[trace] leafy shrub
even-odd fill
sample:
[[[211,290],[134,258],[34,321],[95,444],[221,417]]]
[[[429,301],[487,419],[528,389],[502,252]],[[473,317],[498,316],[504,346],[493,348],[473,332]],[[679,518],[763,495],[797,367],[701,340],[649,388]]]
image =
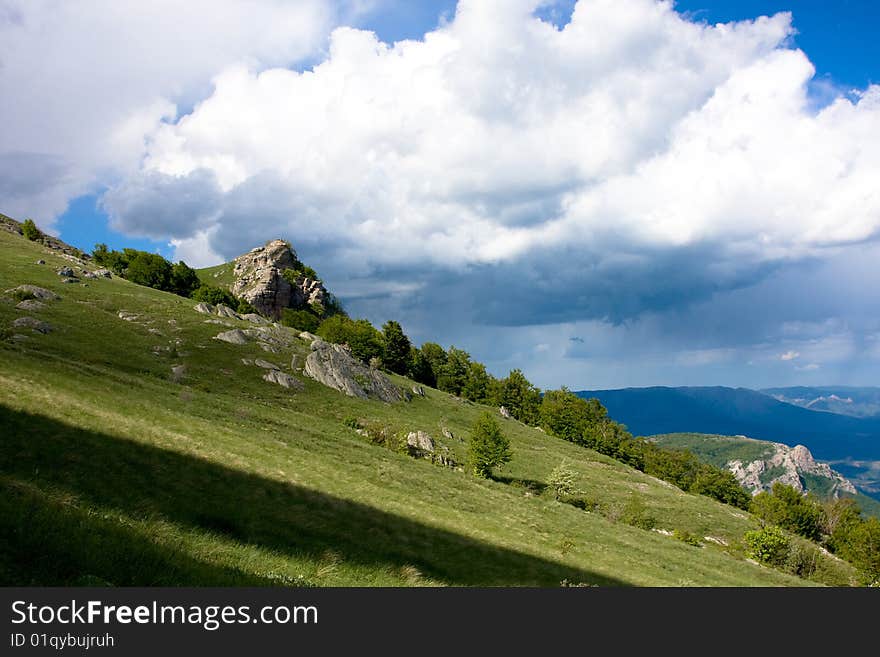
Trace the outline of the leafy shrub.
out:
[[[468,454],[473,473],[477,476],[487,478],[491,476],[492,469],[510,461],[512,453],[508,439],[502,434],[499,426],[492,414],[485,412],[476,420],[472,430]]]
[[[761,563],[777,566],[783,565],[788,557],[790,549],[790,541],[788,537],[780,527],[773,525],[768,525],[759,529],[746,532],[744,536],[748,556]]]
[[[807,578],[814,574],[817,568],[819,558],[819,554],[817,549],[799,542],[793,542],[790,547],[784,565],[785,570],[797,576]]]
[[[646,506],[641,497],[637,495],[633,495],[626,503],[623,508],[620,515],[620,520],[632,526],[647,530],[653,529],[656,524],[656,519],[647,512]]]
[[[225,289],[207,284],[202,284],[192,293],[191,298],[198,302],[202,302],[214,305],[224,304],[232,308],[237,307],[237,302],[234,296]]]
[[[161,290],[172,291],[171,284],[172,265],[161,255],[139,251],[129,261],[125,273],[126,279],[137,284]]]
[[[349,428],[356,429],[360,428],[359,422],[357,418],[352,416],[347,416],[343,421],[343,425]]]
[[[40,238],[42,234],[32,219],[26,219],[22,224],[22,233],[25,238],[31,241],[34,241]]]
[[[190,268],[185,262],[181,261],[171,266],[169,278],[169,290],[180,296],[186,297],[190,297],[195,290],[200,287],[201,283],[195,270]]]
[[[573,506],[576,508],[589,512],[594,511],[600,507],[599,502],[591,498],[563,496],[559,498],[559,501]]]
[[[753,498],[749,509],[752,513],[766,522],[783,528],[811,540],[820,540],[825,518],[822,506],[809,496],[804,496],[793,487],[778,482],[773,485],[771,492],[763,491]]]
[[[313,333],[317,330],[320,324],[320,319],[310,312],[305,310],[295,310],[290,308],[286,308],[282,310],[281,324],[302,331]]]
[[[238,299],[237,304],[236,311],[241,314],[257,314],[257,310],[252,304],[247,301],[243,299]]]
[[[322,321],[316,332],[318,336],[329,342],[340,344],[348,344],[353,354],[366,364],[374,357],[381,357],[384,350],[384,346],[381,333],[375,329],[367,319],[352,320],[342,315],[334,315]]]
[[[398,322],[389,319],[382,327],[383,344],[384,348],[382,356],[383,365],[390,371],[401,375],[406,374],[409,367],[411,344],[409,339]]]
[[[576,491],[576,473],[563,461],[551,471],[547,481],[548,484],[554,491],[556,501],[561,499],[560,498],[572,496]]]
[[[697,547],[701,547],[702,543],[699,538],[699,537],[685,530],[675,529],[673,532],[673,537],[689,545]]]

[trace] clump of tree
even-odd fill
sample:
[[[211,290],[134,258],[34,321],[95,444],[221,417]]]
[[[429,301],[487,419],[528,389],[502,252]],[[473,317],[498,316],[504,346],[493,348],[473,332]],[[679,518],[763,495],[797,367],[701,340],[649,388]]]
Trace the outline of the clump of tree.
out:
[[[321,322],[316,332],[318,336],[329,342],[348,345],[355,356],[367,364],[374,358],[381,359],[384,353],[384,342],[381,333],[366,319],[353,320],[343,315],[334,315]]]
[[[242,313],[256,312],[254,307],[246,301],[235,298],[229,291],[219,287],[202,283],[195,270],[182,261],[172,263],[160,255],[144,251],[127,248],[120,251],[108,249],[106,244],[100,243],[95,246],[92,256],[95,263],[112,271],[119,276],[137,284],[172,293],[201,302],[209,303],[213,305],[224,304]]]
[[[822,502],[810,495],[803,495],[793,487],[777,482],[770,491],[761,492],[753,499],[750,511],[767,524],[776,526],[815,542],[854,565],[864,584],[880,584],[880,521],[875,517],[864,517],[856,502],[848,497]],[[795,562],[805,561],[792,557]]]
[[[383,350],[381,359],[384,367],[390,371],[401,375],[406,374],[410,367],[411,343],[398,322],[389,319],[382,327],[382,334]]]
[[[22,223],[21,228],[23,236],[30,241],[35,241],[42,237],[42,232],[37,227],[35,223],[32,219],[28,218]]]
[[[476,421],[472,429],[468,452],[469,461],[474,474],[479,477],[490,478],[492,474],[492,470],[510,461],[512,456],[509,440],[503,435],[497,422],[491,413],[485,411]]]
[[[541,400],[538,415],[541,426],[550,434],[610,456],[646,473],[669,482],[686,491],[704,495],[746,510],[751,498],[731,473],[711,465],[700,462],[691,452],[664,448],[643,439],[633,437],[625,427],[608,417],[607,409],[596,399],[582,399],[564,387],[559,390],[547,391]]]

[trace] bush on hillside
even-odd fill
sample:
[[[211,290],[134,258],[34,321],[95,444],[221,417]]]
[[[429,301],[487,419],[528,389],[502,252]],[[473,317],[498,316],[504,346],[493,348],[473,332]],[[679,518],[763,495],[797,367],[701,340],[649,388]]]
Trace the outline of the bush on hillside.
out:
[[[551,471],[547,481],[549,487],[553,489],[556,500],[574,495],[577,490],[576,481],[576,473],[563,461]]]
[[[32,219],[26,219],[22,224],[22,233],[25,238],[31,241],[34,241],[40,238],[42,234]]]
[[[492,469],[500,466],[510,461],[512,457],[509,440],[503,435],[493,415],[485,411],[476,421],[472,430],[468,454],[473,473],[477,476],[485,478],[491,477]]]
[[[761,563],[776,566],[784,565],[788,557],[790,549],[790,539],[780,527],[773,525],[768,525],[759,529],[746,532],[744,536],[748,556]]]
[[[192,293],[191,298],[196,301],[216,305],[223,304],[233,308],[237,307],[237,302],[234,296],[225,289],[207,284],[202,284]]]
[[[306,310],[295,310],[290,308],[286,308],[282,310],[281,324],[301,331],[306,331],[312,333],[316,332],[320,324],[320,319],[312,313]]]

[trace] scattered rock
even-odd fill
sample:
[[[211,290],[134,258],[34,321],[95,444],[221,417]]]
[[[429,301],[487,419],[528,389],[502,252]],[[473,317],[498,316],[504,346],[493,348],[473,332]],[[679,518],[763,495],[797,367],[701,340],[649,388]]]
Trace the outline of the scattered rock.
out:
[[[99,269],[94,272],[96,276],[100,277],[109,278],[107,279],[112,278],[112,273],[110,270],[106,269]]]
[[[61,298],[58,295],[51,291],[44,288],[28,284],[20,285],[15,288],[9,289],[5,291],[8,294],[18,292],[31,294],[36,298],[42,300],[57,300]]]
[[[422,386],[412,386],[412,391],[414,395],[423,397],[425,396],[425,392]]]
[[[210,304],[204,302],[200,302],[194,306],[194,311],[204,314],[213,314],[213,306]]]
[[[299,333],[298,337],[303,340],[310,343],[321,339],[316,335],[306,331],[303,331]]]
[[[277,354],[280,350],[275,346],[264,342],[260,342],[259,345],[262,349],[268,353]]]
[[[304,374],[327,386],[340,391],[349,396],[363,398],[376,398],[388,402],[402,401],[407,397],[382,372],[369,368],[351,354],[351,350],[344,346],[316,341],[312,346],[312,351],[305,360]]]
[[[13,341],[18,342],[25,341],[30,339],[29,336],[22,334],[13,334],[11,338]]]
[[[84,278],[91,279],[97,279],[98,275],[94,273],[87,270],[83,270],[82,275]]]
[[[214,337],[213,339],[218,340],[232,344],[243,345],[248,343],[248,339],[245,333],[239,329],[234,329],[229,331],[223,332]]]
[[[267,325],[272,323],[265,318],[260,315],[253,313],[246,313],[248,314],[241,315],[240,318],[255,324],[262,325]]]
[[[28,299],[18,303],[15,307],[19,310],[28,311],[37,311],[42,310],[46,305],[41,302],[34,299]]]
[[[79,283],[79,279],[75,278],[63,278],[61,282],[64,283],[68,284],[73,283]]]
[[[208,319],[203,321],[205,323],[226,326],[231,327],[235,325],[231,323],[226,321],[217,319]]]
[[[254,361],[254,365],[266,369],[275,370],[279,370],[281,369],[278,365],[261,359],[257,359]]]
[[[176,365],[171,367],[171,378],[173,382],[178,383],[186,376],[187,370],[186,365]]]
[[[15,328],[27,328],[39,333],[45,334],[49,333],[52,329],[51,325],[47,323],[32,317],[22,317],[13,321],[11,325]]]
[[[264,381],[277,384],[289,389],[300,390],[304,390],[304,384],[296,378],[277,370],[271,370],[262,377]]]
[[[512,419],[512,416],[508,410],[505,406],[501,406],[500,408],[499,406],[499,412],[501,416],[507,419]]]
[[[420,431],[416,431],[414,432],[410,432],[407,436],[407,444],[411,452],[414,451],[420,454],[420,455],[431,454],[435,451],[433,439],[426,432]]]
[[[295,353],[291,358],[290,365],[290,369],[293,370],[297,370],[298,368],[298,357]]]
[[[254,360],[252,359],[246,358],[242,358],[241,360],[242,364],[247,365],[245,366],[250,366],[254,365]]]
[[[163,335],[161,331],[155,328],[150,328],[149,327],[148,332],[152,334],[161,336]]]
[[[449,429],[444,427],[442,431],[443,436],[449,440],[454,440],[455,438],[453,433]]]
[[[214,314],[219,315],[217,316],[233,319],[241,319],[241,316],[229,307],[223,304],[218,304],[214,309]]]
[[[46,263],[46,261],[42,259],[38,259],[36,262],[37,265],[45,265]]]
[[[301,265],[297,256],[288,243],[282,240],[274,240],[235,259],[234,280],[230,290],[233,295],[250,303],[261,315],[279,319],[284,308],[301,308],[314,303],[325,305],[328,295],[321,281],[303,276],[298,277],[293,283],[284,278],[284,270],[296,270]]]
[[[131,322],[132,321],[136,321],[139,317],[137,314],[131,313],[127,311],[120,310],[118,313],[118,317],[123,320]]]
[[[64,277],[74,277],[75,275],[73,269],[67,266],[64,266],[57,270],[56,271],[57,275]]]

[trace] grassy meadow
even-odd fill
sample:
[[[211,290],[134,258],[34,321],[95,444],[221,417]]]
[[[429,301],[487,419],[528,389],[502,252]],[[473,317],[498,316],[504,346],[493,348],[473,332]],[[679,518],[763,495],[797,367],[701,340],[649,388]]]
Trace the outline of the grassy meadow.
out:
[[[62,297],[36,312],[20,312],[10,298],[0,301],[0,534],[0,583],[7,585],[54,585],[543,586],[570,584],[665,586],[787,586],[852,583],[851,566],[827,555],[810,582],[745,560],[740,540],[758,522],[745,512],[678,489],[603,456],[515,422],[498,418],[515,457],[491,481],[374,445],[347,425],[346,420],[384,424],[396,431],[425,430],[459,462],[464,462],[470,426],[485,408],[432,389],[406,403],[391,404],[350,398],[306,378],[290,365],[294,356],[300,368],[310,347],[299,339],[278,353],[267,353],[254,343],[238,346],[211,339],[226,328],[193,311],[193,301],[114,278],[64,284],[54,270],[70,262],[42,246],[0,230],[0,292],[28,282],[51,289]],[[556,501],[545,483],[551,470],[564,461],[578,473],[578,487],[597,507],[588,512]],[[258,358],[272,361],[304,382],[304,391],[296,392],[263,381],[264,370],[241,360]],[[636,503],[655,521],[653,531],[631,526],[615,518]],[[12,321],[27,314],[52,325],[48,334],[10,328]],[[667,534],[677,531],[699,537],[701,546],[692,546]],[[171,375],[177,365],[186,366],[182,377]],[[222,320],[244,329],[253,324]],[[392,377],[402,387],[413,383]],[[220,266],[218,281],[229,273]]]

